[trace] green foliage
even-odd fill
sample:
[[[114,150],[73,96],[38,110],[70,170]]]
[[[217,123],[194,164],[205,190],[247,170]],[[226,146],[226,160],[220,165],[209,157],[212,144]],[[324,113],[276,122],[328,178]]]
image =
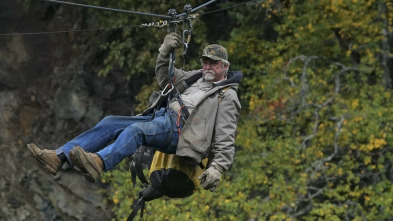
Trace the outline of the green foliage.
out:
[[[145,220],[389,220],[393,214],[392,200],[393,192],[392,144],[393,140],[393,108],[391,84],[393,58],[391,44],[393,40],[393,3],[386,1],[345,0],[297,1],[266,0],[253,2],[228,10],[231,21],[231,40],[219,42],[228,49],[232,69],[241,69],[245,75],[239,92],[243,106],[239,127],[240,134],[236,142],[237,148],[236,158],[232,167],[225,175],[215,193],[199,189],[192,197],[180,200],[162,198],[147,203]],[[130,190],[129,175],[120,168],[107,174],[112,186],[115,220],[125,220],[138,190]],[[155,56],[150,56],[159,46],[165,33],[154,35],[150,30],[145,36],[151,36],[150,40],[140,41],[120,39],[109,48],[119,50],[111,55],[116,61],[127,62],[136,59],[124,53],[129,46],[139,47],[141,42],[154,44],[149,46],[151,53],[136,62],[143,68],[132,73],[144,72],[143,69],[154,67]],[[152,10],[143,10],[148,4],[140,0],[138,10],[160,13],[164,5],[152,6]],[[198,35],[198,44],[205,42],[204,37],[199,31],[204,30],[202,21],[194,32]],[[146,99],[150,89],[146,87],[140,94],[141,100]],[[132,4],[125,1],[110,4]],[[140,35],[135,33],[128,33],[127,36]]]

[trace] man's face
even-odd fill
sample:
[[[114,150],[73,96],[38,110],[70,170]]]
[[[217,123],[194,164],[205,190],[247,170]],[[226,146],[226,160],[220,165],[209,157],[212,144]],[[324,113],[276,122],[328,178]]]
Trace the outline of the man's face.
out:
[[[211,82],[217,82],[222,80],[225,79],[226,74],[228,66],[220,61],[218,61],[211,59],[203,57],[201,60],[201,62],[203,73],[203,77],[204,81]]]

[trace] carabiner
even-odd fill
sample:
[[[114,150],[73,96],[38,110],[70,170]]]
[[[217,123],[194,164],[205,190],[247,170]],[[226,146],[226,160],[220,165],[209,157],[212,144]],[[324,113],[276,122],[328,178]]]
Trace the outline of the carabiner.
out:
[[[183,46],[184,44],[183,51],[183,55],[185,55],[187,51],[190,38],[191,37],[189,33],[191,33],[187,30],[185,30],[184,29],[182,38],[183,40]],[[186,37],[187,35],[187,39]],[[188,40],[185,40],[186,39]]]
[[[165,87],[161,92],[161,96],[166,96],[170,94],[168,93],[171,93],[174,88],[174,85],[169,83],[165,86]],[[164,91],[169,90],[166,92]]]

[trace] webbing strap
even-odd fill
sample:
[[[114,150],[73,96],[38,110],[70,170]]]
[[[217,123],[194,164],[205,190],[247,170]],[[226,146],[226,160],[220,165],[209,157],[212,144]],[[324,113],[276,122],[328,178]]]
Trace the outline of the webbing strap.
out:
[[[187,108],[184,104],[183,100],[181,99],[180,94],[175,87],[175,97],[179,104],[181,108],[180,110],[181,116],[181,117],[185,118],[182,120],[186,121],[188,118],[190,114]]]
[[[175,98],[179,103],[182,108],[181,109],[181,118],[182,116],[184,121],[186,121],[188,118],[190,114],[181,98],[179,92],[175,86],[174,70],[175,54],[174,50],[170,53],[170,57],[168,69],[168,75],[169,81],[167,86],[165,87],[169,87],[171,90],[171,92],[168,97],[167,108],[169,108],[169,105],[172,98],[175,97]]]
[[[138,177],[141,182],[142,182],[144,186],[148,186],[148,182],[143,172],[143,166],[142,164],[150,165],[151,162],[154,154],[154,152],[151,148],[150,150],[145,146],[140,146],[136,151],[133,156],[133,159],[131,163],[130,168],[131,176],[133,185],[135,188],[136,182],[136,177]]]
[[[136,170],[135,168],[136,166],[134,161],[132,161],[130,166],[130,170],[132,182],[133,184],[133,188],[135,187],[137,183],[136,178]]]
[[[143,213],[145,205],[145,203],[144,196],[142,196],[138,201],[134,207],[132,211],[127,219],[127,221],[132,221],[136,216],[139,210],[141,210],[140,217],[141,218],[143,217]]]
[[[225,87],[221,89],[220,90],[218,96],[218,103],[220,103],[224,95],[227,90],[231,89],[231,86],[226,86],[228,87]]]
[[[157,199],[163,196],[163,195],[161,192],[154,188],[150,186],[143,189],[139,192],[139,199],[135,205],[127,220],[128,221],[132,221],[136,216],[139,210],[141,210],[140,218],[142,218],[145,205],[145,202],[151,201],[152,200]]]
[[[143,145],[142,150],[138,155],[138,159],[137,157],[135,164],[136,174],[140,180],[143,184],[145,186],[149,185],[148,184],[148,182],[145,177],[143,173],[142,160],[146,146],[145,148]]]

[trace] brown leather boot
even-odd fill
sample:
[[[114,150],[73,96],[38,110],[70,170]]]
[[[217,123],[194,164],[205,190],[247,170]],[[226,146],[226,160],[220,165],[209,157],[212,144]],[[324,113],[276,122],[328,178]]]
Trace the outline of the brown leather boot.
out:
[[[90,182],[95,183],[98,179],[104,168],[104,164],[101,158],[98,154],[94,153],[85,152],[80,146],[75,146],[70,152],[70,158],[73,164],[79,168],[86,179]]]
[[[58,156],[54,150],[50,150],[44,149],[42,150],[38,148],[35,144],[31,143],[32,144],[27,144],[27,147],[29,151],[39,163],[45,167],[48,171],[50,173],[53,175],[56,175],[58,171],[59,171],[63,164]]]

